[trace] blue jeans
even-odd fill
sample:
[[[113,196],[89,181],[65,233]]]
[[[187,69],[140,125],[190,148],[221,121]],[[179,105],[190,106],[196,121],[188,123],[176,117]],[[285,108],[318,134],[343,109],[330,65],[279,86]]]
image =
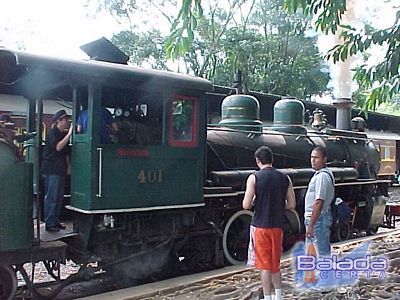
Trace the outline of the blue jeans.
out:
[[[307,250],[310,243],[313,242],[315,247],[318,261],[326,257],[331,257],[330,238],[330,228],[332,224],[332,215],[330,211],[328,212],[320,216],[314,226],[313,235],[315,236],[311,239],[306,238],[305,242],[306,246]],[[304,221],[304,223],[307,230],[309,223],[310,219],[306,218]]]
[[[45,195],[44,212],[45,214],[44,219],[47,227],[51,227],[58,226],[60,223],[59,217],[60,217],[62,207],[64,198],[64,176],[57,175],[53,174],[46,174],[42,176],[45,180]]]

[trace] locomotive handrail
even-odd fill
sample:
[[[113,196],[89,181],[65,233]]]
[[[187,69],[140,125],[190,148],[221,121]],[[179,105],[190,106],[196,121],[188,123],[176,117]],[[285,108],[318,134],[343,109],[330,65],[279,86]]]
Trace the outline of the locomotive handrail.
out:
[[[161,210],[179,209],[192,208],[201,207],[205,206],[205,203],[195,203],[195,204],[173,205],[158,206],[138,207],[127,208],[105,209],[89,210],[77,208],[70,205],[66,205],[65,208],[69,210],[78,212],[80,213],[93,215],[94,214],[107,214],[122,213],[137,212],[141,212]]]
[[[334,186],[345,186],[360,185],[377,184],[388,183],[392,182],[390,180],[386,180],[362,179],[357,179],[356,181],[346,182],[336,182]],[[308,186],[306,185],[303,185],[299,186],[293,186],[294,189],[307,189]]]
[[[365,179],[357,179],[356,181],[346,182],[337,182],[336,181],[335,186],[345,186],[360,185],[377,184],[388,183],[392,182],[389,180],[385,180]],[[223,197],[227,197],[244,195],[245,191],[240,190],[238,191],[231,191],[221,192],[220,189],[218,193],[212,193],[212,191],[207,191],[209,192],[204,194],[204,198]],[[307,189],[309,185],[293,185],[293,189],[296,190]],[[222,187],[216,187],[216,191],[219,188],[224,188]]]
[[[355,139],[369,142],[376,141],[376,138],[372,138],[367,136],[368,135],[363,135],[359,136],[351,134],[351,133],[346,135],[346,130],[342,135],[327,132],[311,131],[304,134],[285,132],[280,131],[268,130],[273,127],[269,125],[263,126],[264,131],[262,132],[253,131],[233,128],[223,127],[219,125],[207,124],[207,128],[208,130],[228,132],[234,132],[253,133],[261,135],[292,136],[296,136],[297,139],[302,138],[310,139],[313,137],[319,137],[324,136],[332,138],[340,138],[346,140],[348,139],[353,140]]]
[[[361,180],[357,179],[357,181],[353,182],[347,182],[339,183],[335,183],[335,186],[341,186],[358,185],[377,184],[384,183],[390,183],[390,180]]]
[[[235,191],[231,192],[222,193],[208,194],[204,194],[203,197],[206,198],[223,197],[233,197],[237,196],[244,195],[245,192],[243,191]]]
[[[103,148],[99,147],[97,149],[99,155],[98,166],[98,192],[96,196],[99,198],[103,197],[102,196],[102,149]]]

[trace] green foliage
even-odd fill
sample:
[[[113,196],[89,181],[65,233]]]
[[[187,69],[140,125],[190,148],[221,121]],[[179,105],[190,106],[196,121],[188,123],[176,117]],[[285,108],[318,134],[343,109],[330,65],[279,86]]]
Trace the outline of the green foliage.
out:
[[[323,71],[324,67],[323,60],[319,55],[315,45],[316,39],[312,37],[306,37],[305,32],[309,30],[310,18],[305,18],[301,14],[290,16],[283,11],[280,1],[264,0],[258,2],[249,18],[247,23],[226,30],[226,37],[222,42],[224,57],[220,57],[219,64],[214,73],[212,80],[219,85],[230,85],[234,71],[240,69],[249,89],[283,95],[288,95],[302,97],[306,94],[317,93],[324,90],[329,80],[328,74]]]
[[[362,106],[366,111],[376,109],[380,104],[388,101],[400,93],[399,62],[400,52],[399,48],[400,26],[400,9],[396,13],[396,20],[392,27],[384,30],[367,31],[362,33],[357,33],[354,28],[342,23],[342,16],[346,10],[347,0],[284,0],[284,9],[291,13],[295,13],[299,8],[304,15],[311,15],[315,16],[315,28],[325,34],[332,33],[336,33],[341,26],[344,30],[341,34],[345,44],[336,47],[329,51],[326,57],[333,60],[334,62],[343,61],[356,54],[366,54],[369,48],[373,45],[378,45],[386,47],[386,54],[384,59],[379,63],[371,67],[365,65],[357,67],[354,78],[366,89],[356,94],[360,101],[365,98],[365,102]],[[173,27],[174,31],[167,43],[167,49],[168,57],[176,58],[183,55],[188,48],[188,45],[194,41],[194,36],[193,32],[197,27],[197,23],[192,20],[199,17],[194,13],[201,9],[201,0],[182,0],[182,7]]]
[[[341,24],[341,17],[346,8],[346,0],[285,0],[285,8],[290,11],[296,11],[297,7],[302,7],[305,14],[313,14],[317,15],[316,28],[326,34],[330,32],[335,33],[339,25],[343,30],[340,35],[343,41],[343,45],[337,45],[327,53],[327,59],[331,59],[335,63],[339,61],[345,61],[350,57],[360,53],[367,53],[370,48],[374,45],[382,46],[386,48],[385,58],[374,66],[361,65],[356,68],[354,78],[364,90],[360,91],[356,94],[358,101],[365,101],[361,105],[365,111],[371,110],[375,110],[383,103],[388,102],[399,94],[400,90],[399,64],[400,50],[400,10],[396,12],[396,21],[390,28],[382,30],[375,30],[367,25],[364,31],[359,32],[354,28],[345,24]]]
[[[398,18],[396,23],[388,29],[380,30],[373,30],[367,31],[363,34],[359,33],[353,28],[349,26],[342,26],[344,30],[342,31],[341,36],[343,43],[336,46],[328,52],[327,59],[332,59],[335,63],[340,60],[344,61],[349,57],[361,52],[367,52],[373,45],[386,46],[386,52],[383,60],[374,66],[370,67],[366,65],[362,65],[355,68],[355,72],[354,79],[361,83],[366,90],[360,93],[366,96],[363,106],[364,110],[376,110],[379,105],[388,101],[396,96],[400,90],[399,62],[400,54],[400,25]]]
[[[199,8],[200,1],[183,2],[187,4],[180,9],[180,16],[187,15],[186,23],[182,23],[177,20],[172,24],[173,31],[167,38],[155,29],[143,30],[141,25],[132,25],[128,28],[114,35],[111,41],[129,56],[131,64],[159,69],[168,69],[167,64],[168,59],[173,58],[178,59],[180,71],[209,79],[218,85],[231,86],[234,72],[239,68],[249,89],[277,94],[301,97],[324,90],[330,77],[323,70],[325,66],[315,45],[316,37],[306,37],[306,33],[310,28],[311,17],[304,17],[301,13],[290,15],[283,10],[283,2],[279,0],[238,0],[225,2],[210,0],[205,11]],[[133,20],[134,16],[127,12],[144,11],[146,7],[135,2],[134,8],[126,7],[128,0],[115,0],[102,7],[114,15],[124,19]],[[150,1],[160,12],[167,2],[163,0]],[[169,14],[163,13],[168,21]]]
[[[181,59],[194,75],[209,78],[214,84],[228,86],[232,84],[232,78],[237,69],[241,69],[244,80],[249,89],[265,92],[303,97],[304,94],[321,92],[325,88],[329,80],[328,74],[320,70],[325,67],[315,45],[316,39],[311,37],[305,37],[305,33],[309,28],[310,18],[306,18],[300,14],[296,16],[290,16],[283,11],[280,1],[271,0],[247,2],[248,13],[244,14],[234,13],[238,10],[242,12],[240,3],[233,3],[229,9],[222,9],[216,5],[213,10],[207,11],[202,18],[198,19],[196,35],[188,50]],[[234,20],[234,14],[239,21]]]
[[[194,38],[194,32],[197,28],[198,23],[198,19],[203,16],[203,10],[201,4],[201,0],[183,0],[181,8],[177,17],[172,25],[171,29],[171,33],[166,43],[165,49],[166,51],[167,59],[180,57],[189,51],[190,45]]]
[[[193,108],[193,101],[183,100],[174,100],[173,105],[173,127],[177,129],[183,128],[184,126],[189,124],[192,120],[194,106]]]
[[[292,13],[297,11],[298,8],[301,7],[304,15],[317,15],[317,18],[315,22],[316,29],[321,31],[326,34],[330,32],[335,33],[340,25],[341,16],[342,16],[346,9],[346,4],[347,0],[285,0],[285,5],[284,7],[287,11]]]
[[[138,6],[136,0],[96,0],[98,1],[90,0],[86,0],[87,4],[87,6],[89,6],[91,2],[96,2],[97,6],[97,8],[96,12],[98,13],[102,11],[107,11],[113,16],[117,19],[123,16],[123,17],[127,17],[129,19],[131,15],[133,15],[136,11],[141,10]]]
[[[150,67],[154,69],[164,70],[168,70],[164,49],[164,38],[158,30],[153,29],[143,33],[137,33],[129,31],[122,31],[112,37],[111,42],[117,46],[127,55],[130,56],[130,62],[137,66]]]
[[[170,5],[170,1],[162,0],[141,2],[134,0],[86,0],[88,5],[93,1],[97,7],[97,13],[101,11],[105,11],[112,15],[123,30],[117,33],[111,38],[111,42],[113,43],[127,55],[130,56],[130,62],[136,66],[149,67],[162,70],[168,70],[166,63],[166,57],[164,49],[166,37],[158,30],[152,27],[148,28],[148,20],[147,16],[157,15],[163,18],[169,22],[170,20],[168,14],[164,11],[168,9],[163,4]]]

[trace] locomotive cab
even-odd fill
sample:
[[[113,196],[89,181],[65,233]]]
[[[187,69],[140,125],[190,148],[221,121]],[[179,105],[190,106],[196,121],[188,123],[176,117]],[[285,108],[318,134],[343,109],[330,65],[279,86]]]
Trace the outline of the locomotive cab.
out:
[[[129,66],[96,61],[78,61],[37,56],[30,54],[3,50],[1,54],[3,70],[9,71],[0,73],[1,81],[5,83],[2,87],[2,94],[18,95],[30,100],[30,116],[37,116],[36,124],[41,124],[43,114],[43,102],[49,100],[57,100],[71,107],[74,126],[81,112],[87,108],[87,129],[85,133],[74,133],[72,137],[71,176],[71,202],[70,209],[86,213],[103,210],[169,208],[176,206],[195,205],[202,205],[205,153],[205,125],[206,105],[205,93],[213,88],[208,80],[166,72],[136,68]],[[112,133],[112,142],[106,144],[100,139],[101,123],[101,111],[103,107],[113,114],[120,130]],[[35,124],[35,117],[31,117],[31,126]],[[37,141],[37,147],[41,148],[41,142]],[[36,125],[39,133],[43,129]]]
[[[131,209],[147,209],[198,204],[202,203],[202,183],[205,177],[200,173],[205,160],[204,149],[205,131],[198,129],[205,126],[203,116],[205,112],[204,89],[209,87],[205,81],[196,85],[197,79],[189,83],[199,86],[198,90],[188,90],[178,78],[167,86],[161,78],[133,79],[122,87],[112,86],[112,82],[88,88],[88,97],[83,97],[82,104],[77,103],[77,111],[88,106],[88,128],[85,134],[75,134],[73,138],[72,157],[73,168],[72,181],[71,209],[81,211]],[[110,143],[102,143],[99,133],[101,125],[101,112],[104,108],[113,113],[118,130],[111,133]],[[96,180],[86,182],[91,173]],[[179,186],[179,189],[170,189],[174,186]],[[79,118],[77,113],[75,119]]]

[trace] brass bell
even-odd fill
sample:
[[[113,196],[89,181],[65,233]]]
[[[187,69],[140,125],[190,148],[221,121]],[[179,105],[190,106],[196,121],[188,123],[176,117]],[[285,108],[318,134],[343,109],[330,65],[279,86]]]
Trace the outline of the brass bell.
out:
[[[316,129],[320,129],[321,127],[325,126],[325,122],[324,122],[322,117],[322,113],[318,112],[314,112],[313,115],[313,120],[312,125],[311,123],[312,128]]]

